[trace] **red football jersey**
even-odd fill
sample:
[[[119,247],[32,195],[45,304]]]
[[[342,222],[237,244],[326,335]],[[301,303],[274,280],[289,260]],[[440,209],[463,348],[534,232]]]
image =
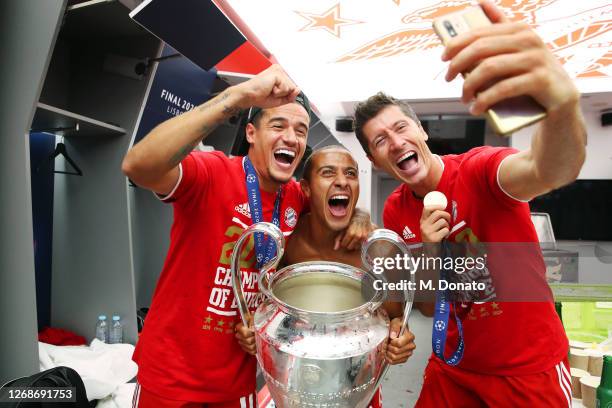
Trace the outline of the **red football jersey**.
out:
[[[521,275],[531,281],[515,283],[514,291],[529,290],[531,282],[543,283],[550,295],[550,290],[545,283],[545,266],[538,245],[538,238],[532,222],[528,203],[513,198],[502,190],[498,180],[498,170],[501,162],[516,150],[508,148],[478,147],[460,155],[448,155],[440,158],[444,168],[442,176],[436,189],[445,194],[448,200],[447,210],[451,215],[451,233],[447,241],[453,242],[488,243],[531,243],[526,247],[538,250],[522,249],[523,257],[519,255],[515,262],[521,269]],[[456,310],[463,323],[465,347],[463,358],[458,367],[484,374],[503,375],[520,375],[546,371],[560,362],[568,354],[568,341],[552,302],[495,302],[461,304]],[[383,219],[385,227],[395,231],[410,245],[421,243],[420,220],[423,209],[423,201],[416,198],[406,184],[402,184],[389,197],[385,205]],[[457,327],[451,310],[449,321],[445,357],[449,358],[457,346]]]
[[[234,336],[234,327],[240,319],[231,284],[230,259],[235,242],[245,229],[252,223],[246,188],[242,157],[228,158],[220,152],[205,153],[193,152],[182,163],[180,177],[176,188],[162,200],[173,203],[174,215],[170,246],[163,269],[155,290],[151,306],[133,358],[139,365],[138,381],[145,388],[165,398],[197,402],[212,402],[233,399],[254,392],[256,376],[256,359],[243,352]],[[283,186],[279,225],[286,236],[291,234],[306,203],[298,183],[292,181]],[[252,311],[261,303],[263,294],[258,291],[258,272],[255,268],[254,240],[250,237],[241,256],[241,269],[245,296]],[[271,222],[276,193],[261,192],[264,221]]]

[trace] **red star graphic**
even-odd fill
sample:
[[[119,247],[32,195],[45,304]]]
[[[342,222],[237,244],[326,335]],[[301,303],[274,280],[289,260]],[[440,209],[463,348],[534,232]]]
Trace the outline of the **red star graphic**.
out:
[[[340,17],[340,2],[321,14],[317,14],[295,11],[295,12],[309,21],[309,23],[298,31],[305,31],[319,29],[323,29],[339,38],[340,38],[340,27],[350,25],[359,24],[364,22],[354,20],[344,19]]]

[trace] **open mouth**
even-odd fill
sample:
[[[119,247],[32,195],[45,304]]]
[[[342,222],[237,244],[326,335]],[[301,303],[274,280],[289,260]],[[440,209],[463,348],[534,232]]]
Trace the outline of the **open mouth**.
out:
[[[286,168],[290,167],[293,163],[296,157],[296,153],[290,150],[281,148],[282,149],[277,149],[274,153],[274,157],[277,163],[282,167],[286,167]]]
[[[345,194],[335,194],[329,198],[328,203],[331,214],[335,217],[342,217],[346,216],[348,212],[349,200],[349,196]]]
[[[418,163],[418,157],[417,153],[413,151],[409,151],[401,156],[396,163],[400,170],[407,172],[410,172],[416,170]]]

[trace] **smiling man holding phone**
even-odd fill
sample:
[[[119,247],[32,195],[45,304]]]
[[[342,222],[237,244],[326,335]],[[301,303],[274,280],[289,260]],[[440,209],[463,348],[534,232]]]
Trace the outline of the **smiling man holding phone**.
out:
[[[499,102],[516,97],[529,96],[546,111],[546,117],[539,123],[530,148],[522,151],[509,148],[479,147],[460,155],[439,156],[432,154],[426,142],[428,138],[413,110],[406,103],[380,93],[359,104],[355,111],[355,133],[372,163],[403,183],[387,200],[383,216],[385,227],[402,234],[407,244],[417,246],[422,243],[457,242],[483,243],[518,242],[539,250],[537,235],[530,217],[529,200],[574,181],[579,173],[585,158],[586,133],[579,104],[579,93],[569,77],[538,35],[525,24],[511,22],[490,2],[481,2],[480,6],[492,24],[453,37],[447,44],[442,60],[450,62],[446,78],[449,82],[461,73],[469,72],[463,86],[462,102],[471,103],[470,113],[480,115]],[[571,407],[571,399],[567,338],[551,301],[532,302],[486,302],[456,303],[445,309],[447,321],[434,317],[434,341],[443,332],[446,342],[430,357],[417,407]],[[535,257],[515,259],[523,274],[544,282],[545,267],[539,251]],[[446,208],[424,209],[422,197],[434,190],[445,193],[449,204]],[[438,301],[436,313],[443,314]]]

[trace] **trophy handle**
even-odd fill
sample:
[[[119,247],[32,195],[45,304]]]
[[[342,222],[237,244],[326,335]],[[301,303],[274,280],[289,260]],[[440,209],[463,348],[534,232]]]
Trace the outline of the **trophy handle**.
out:
[[[247,327],[249,311],[243,292],[240,270],[240,256],[244,245],[249,237],[255,233],[262,233],[268,236],[268,238],[274,240],[277,249],[276,256],[263,266],[260,271],[259,286],[268,297],[269,291],[266,285],[262,285],[262,276],[266,276],[268,272],[276,267],[283,255],[285,243],[284,237],[280,229],[274,224],[265,222],[261,222],[252,225],[243,232],[236,242],[231,257],[231,270],[233,291],[236,299],[243,324]]]
[[[373,261],[368,253],[373,244],[381,241],[385,241],[390,243],[400,250],[404,255],[411,256],[410,252],[406,244],[400,236],[392,230],[381,228],[371,232],[362,246],[361,253],[362,262],[367,271],[373,271],[374,268]],[[404,295],[405,295],[406,304],[405,305],[402,326],[400,336],[404,333],[408,318],[411,311],[412,305],[414,298],[414,292],[406,290]],[[410,273],[410,280],[414,282],[414,274]],[[384,280],[384,274],[379,277]]]
[[[372,260],[368,254],[370,247],[375,243],[381,241],[385,241],[389,242],[401,250],[403,254],[411,255],[405,243],[398,234],[391,230],[383,228],[379,228],[370,232],[366,240],[362,246],[361,253],[361,259],[364,266],[368,270],[372,271],[374,267]]]
[[[270,291],[269,284],[268,272],[272,269],[276,267],[278,265],[273,265],[273,266],[269,268],[263,267],[261,272],[260,273],[258,281],[258,287],[260,291],[261,292],[268,298],[269,298],[273,297]]]
[[[383,304],[386,297],[384,291],[380,290],[379,292],[378,290],[374,297],[371,301],[372,303],[369,307],[369,312],[373,312],[376,310]],[[384,280],[384,277],[382,277],[381,280]]]
[[[386,241],[392,244],[401,251],[403,255],[411,256],[410,252],[406,244],[400,236],[392,230],[384,229],[376,229],[370,233],[362,247],[361,256],[362,262],[365,268],[369,271],[373,271],[374,268],[373,261],[368,253],[371,246],[377,242]],[[404,334],[407,324],[408,317],[411,311],[414,298],[414,292],[406,290],[404,294],[406,302],[404,309],[403,319],[399,336]],[[385,359],[379,373],[374,390],[378,390],[383,379],[389,368],[388,364]],[[410,280],[414,282],[415,279],[414,274],[410,273]],[[384,274],[379,277],[384,280]]]

